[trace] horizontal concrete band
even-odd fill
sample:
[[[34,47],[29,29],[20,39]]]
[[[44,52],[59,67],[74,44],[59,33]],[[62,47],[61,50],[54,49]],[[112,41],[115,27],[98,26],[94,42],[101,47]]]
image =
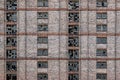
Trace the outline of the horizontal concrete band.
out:
[[[120,36],[120,33],[103,33],[105,32],[101,33],[103,32],[91,33],[89,33],[85,32],[87,33],[82,32],[76,35],[72,34],[68,34],[66,31],[66,33],[62,33],[61,31],[61,33],[53,32],[42,32],[32,33],[30,32],[26,33],[22,32],[24,33],[18,33],[14,35],[9,35],[2,33],[0,33],[0,36],[3,36],[1,35],[6,36],[14,36],[25,35],[29,35],[42,36],[47,36],[52,35],[50,36],[54,35],[58,36],[62,35],[69,36],[85,36],[83,35],[92,36],[100,36],[98,37],[102,36],[100,37],[113,36]]]
[[[67,8],[41,8],[37,7],[39,8],[19,8],[13,11],[61,11],[59,10],[66,11],[120,11],[120,8],[93,8],[95,9],[87,8],[82,8],[78,9],[74,10],[76,9],[72,10],[71,10]],[[9,11],[9,10],[2,8],[0,8],[1,11]],[[10,11],[12,11],[11,9]]]
[[[0,60],[7,60],[11,61],[18,60],[67,60],[74,61],[87,60],[120,60],[120,58],[83,58],[75,59],[61,58],[33,58],[29,57],[31,58],[22,58],[10,59],[4,58],[0,58]]]

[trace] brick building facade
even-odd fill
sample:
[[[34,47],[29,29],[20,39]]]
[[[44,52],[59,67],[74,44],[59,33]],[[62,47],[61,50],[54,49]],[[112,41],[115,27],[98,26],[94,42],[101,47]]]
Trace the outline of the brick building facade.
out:
[[[120,22],[120,0],[0,0],[0,80],[120,80]]]

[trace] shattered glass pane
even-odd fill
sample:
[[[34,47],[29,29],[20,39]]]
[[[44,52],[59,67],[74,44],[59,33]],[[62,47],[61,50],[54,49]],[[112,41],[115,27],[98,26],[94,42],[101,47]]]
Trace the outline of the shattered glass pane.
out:
[[[16,49],[12,49],[11,51],[11,49],[7,49],[6,52],[6,57],[10,59],[12,58],[13,59],[17,58],[17,50]]]
[[[74,9],[72,10],[79,9],[79,0],[69,0],[69,4],[68,2],[69,9],[72,9],[70,10]]]
[[[10,11],[10,13],[6,13],[6,18],[7,22],[16,22],[17,20],[17,13],[15,12],[11,13]]]
[[[7,25],[6,30],[6,34],[9,35],[14,35],[18,32],[17,31],[16,25]]]
[[[14,46],[14,48],[17,44],[17,38],[15,37],[7,37],[6,40],[6,45],[9,46]]]
[[[6,3],[7,10],[16,10],[17,8],[17,0],[7,0]]]
[[[17,71],[17,62],[15,61],[7,61],[6,64],[6,70],[10,72],[15,71]]]
[[[69,37],[68,40],[68,46],[73,47],[78,47],[79,45],[79,37]]]

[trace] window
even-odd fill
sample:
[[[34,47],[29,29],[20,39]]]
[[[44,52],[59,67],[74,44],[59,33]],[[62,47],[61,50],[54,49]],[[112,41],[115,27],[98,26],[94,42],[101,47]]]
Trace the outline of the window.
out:
[[[16,49],[12,49],[11,51],[11,49],[7,49],[6,52],[6,57],[10,59],[14,59],[17,58],[17,50]]]
[[[107,19],[107,13],[97,13],[97,19]]]
[[[69,22],[79,22],[79,13],[69,13],[68,19],[69,17]]]
[[[107,62],[97,62],[96,64],[96,68],[99,69],[106,69],[107,67]]]
[[[6,6],[7,10],[16,10],[17,8],[17,0],[6,0]]]
[[[48,0],[38,0],[38,7],[48,7]]]
[[[69,5],[69,9],[74,9],[72,10],[79,9],[79,0],[69,0],[68,7]]]
[[[101,24],[102,25],[97,25],[96,28],[97,31],[100,32],[106,32],[107,30],[107,25]]]
[[[78,59],[79,57],[79,50],[70,50],[68,51],[69,59]]]
[[[78,35],[79,33],[79,26],[77,25],[69,25],[68,30],[69,34],[72,35]]]
[[[17,80],[17,75],[15,74],[9,74],[5,75],[7,76],[6,80]]]
[[[17,62],[15,61],[7,61],[6,64],[6,70],[10,72],[15,71],[17,71]]]
[[[46,61],[38,61],[37,66],[38,64],[38,68],[48,68],[48,62]]]
[[[48,37],[38,37],[37,39],[37,43],[43,43],[47,44],[48,42]]]
[[[79,62],[71,62],[71,60],[68,64],[68,68],[70,72],[71,71],[74,72],[72,71],[78,72],[79,70]]]
[[[9,46],[14,46],[14,48],[17,44],[17,38],[15,37],[7,37],[6,40],[6,45]]]
[[[46,24],[42,24],[44,25],[38,25],[38,31],[48,31],[48,25]]]
[[[38,19],[48,19],[48,12],[38,12]]]
[[[11,13],[6,13],[6,18],[7,22],[16,22],[17,20],[17,13],[15,12],[9,12]]]
[[[107,50],[105,49],[97,49],[96,52],[96,56],[107,56]]]
[[[39,56],[48,56],[48,49],[38,49],[37,54]]]
[[[68,79],[69,80],[79,80],[79,75],[77,74],[69,74]]]
[[[79,45],[79,38],[77,37],[69,37],[68,40],[68,46],[73,47],[78,47]]]
[[[9,35],[15,35],[17,32],[16,25],[7,25],[6,30],[6,34]]]
[[[97,37],[97,44],[107,44],[107,37]]]
[[[46,73],[38,73],[38,79],[36,80],[48,80],[48,74]]]
[[[96,80],[107,80],[107,74],[103,73],[97,73],[96,76]]]
[[[96,3],[97,7],[107,7],[107,0],[97,0]]]

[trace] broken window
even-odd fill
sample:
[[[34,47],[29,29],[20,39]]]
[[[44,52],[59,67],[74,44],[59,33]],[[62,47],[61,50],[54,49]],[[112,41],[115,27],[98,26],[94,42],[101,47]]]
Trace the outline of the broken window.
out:
[[[107,0],[97,0],[96,3],[97,7],[107,7]]]
[[[77,25],[69,25],[68,31],[70,35],[78,35],[79,33],[79,26]]]
[[[79,45],[79,37],[69,37],[68,42],[68,46],[73,47],[78,47]]]
[[[103,24],[99,25],[97,25],[96,28],[97,31],[100,32],[106,32],[107,30],[107,25]]]
[[[107,49],[97,49],[96,52],[96,56],[107,56]]]
[[[16,25],[7,25],[6,30],[6,34],[9,35],[14,35],[18,32],[17,31]]]
[[[48,56],[48,49],[38,49],[37,54],[37,56]]]
[[[75,9],[79,9],[79,0],[69,0],[68,7],[69,5],[69,9],[73,9],[74,10]]]
[[[48,68],[48,62],[46,61],[38,61],[37,66],[38,64],[38,68]]]
[[[17,8],[17,0],[6,0],[6,4],[7,10],[16,10]]]
[[[79,13],[69,13],[68,19],[69,17],[69,22],[79,22]]]
[[[48,31],[48,25],[46,24],[42,24],[44,25],[38,25],[38,31]]]
[[[107,62],[97,62],[96,64],[96,68],[99,69],[106,69],[107,67]]]
[[[6,52],[6,57],[10,59],[14,59],[17,58],[17,50],[16,49],[12,49],[11,51],[11,49],[7,49]]]
[[[38,12],[38,19],[48,19],[48,12]]]
[[[107,80],[107,74],[103,73],[97,73],[96,76],[96,80]]]
[[[97,13],[96,18],[99,19],[107,19],[107,13]]]
[[[79,74],[69,74],[68,79],[69,80],[79,80]]]
[[[17,20],[17,13],[15,12],[9,12],[11,13],[6,13],[6,18],[7,22],[16,22]]]
[[[79,50],[70,50],[68,51],[69,59],[78,59],[79,57]]]
[[[38,79],[36,80],[48,80],[48,74],[46,73],[38,73]]]
[[[7,37],[6,40],[6,45],[9,46],[16,46],[17,44],[17,38],[15,37]]]
[[[38,37],[37,39],[37,43],[46,43],[44,44],[48,43],[48,37]]]
[[[9,74],[5,75],[7,76],[6,80],[17,80],[17,75],[15,74]]]
[[[38,2],[38,7],[48,7],[48,0],[38,0],[38,1],[37,4]]]
[[[96,41],[98,45],[99,44],[107,44],[107,37],[97,37],[97,39],[96,40],[98,41]]]
[[[71,62],[71,61],[68,63],[68,67],[69,71],[73,71],[78,72],[79,70],[79,62]]]
[[[10,72],[15,71],[17,71],[17,62],[15,61],[7,61],[6,64],[6,70]]]

